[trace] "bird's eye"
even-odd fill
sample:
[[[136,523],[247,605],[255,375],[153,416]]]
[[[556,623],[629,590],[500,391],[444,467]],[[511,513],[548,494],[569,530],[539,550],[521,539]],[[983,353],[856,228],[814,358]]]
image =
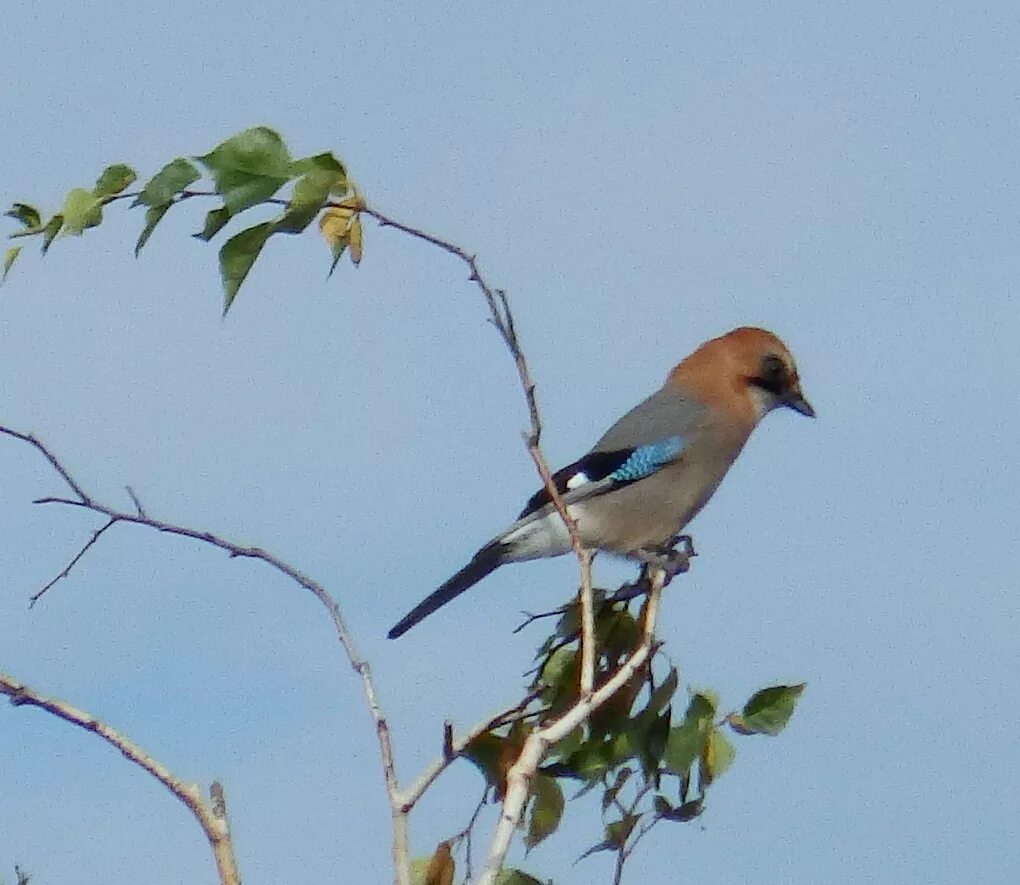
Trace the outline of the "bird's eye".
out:
[[[762,380],[768,385],[776,384],[784,380],[787,373],[787,369],[783,360],[778,356],[774,354],[769,354],[762,358],[760,373]]]

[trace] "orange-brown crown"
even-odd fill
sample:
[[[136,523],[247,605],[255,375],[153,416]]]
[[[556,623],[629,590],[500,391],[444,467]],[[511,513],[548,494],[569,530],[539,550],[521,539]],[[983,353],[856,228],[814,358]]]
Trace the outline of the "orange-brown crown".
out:
[[[753,426],[768,411],[777,405],[788,404],[807,414],[813,414],[802,395],[795,361],[784,343],[775,335],[767,330],[751,327],[740,327],[726,334],[706,342],[674,368],[667,379],[667,384],[679,386],[705,404],[728,413],[732,419]]]

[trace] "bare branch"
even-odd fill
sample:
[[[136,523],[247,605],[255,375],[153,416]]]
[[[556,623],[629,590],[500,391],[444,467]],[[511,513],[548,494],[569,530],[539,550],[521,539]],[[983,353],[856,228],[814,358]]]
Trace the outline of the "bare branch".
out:
[[[465,828],[448,840],[450,843],[463,841],[465,846],[465,863],[464,880],[467,884],[473,880],[472,857],[472,847],[473,831],[481,812],[485,806],[490,786],[486,785],[483,789],[482,794]]]
[[[633,839],[624,839],[617,849],[617,854],[614,869],[613,885],[621,885],[624,865],[634,850],[637,844],[652,828],[659,820],[659,814],[654,814],[650,822],[642,823]],[[654,787],[654,781],[648,781],[637,792],[629,807],[625,807],[621,802],[616,801],[615,805],[624,816],[628,816],[638,814],[637,809],[643,799]]]
[[[409,812],[435,780],[462,754],[469,744],[481,735],[490,730],[513,720],[514,714],[519,714],[536,698],[536,693],[530,693],[515,706],[504,709],[474,726],[458,738],[454,738],[448,723],[444,723],[443,748],[441,756],[432,762],[410,788],[396,794],[392,799],[404,813]]]
[[[125,488],[132,501],[135,506],[136,512],[139,516],[144,516],[146,515],[143,507],[138,497],[131,486],[125,486]]]
[[[135,512],[122,511],[101,503],[86,493],[54,454],[42,442],[32,435],[0,426],[0,433],[28,443],[39,451],[78,498],[48,497],[35,502],[80,507],[107,517],[109,521],[97,535],[114,523],[121,522],[145,526],[158,531],[199,541],[225,551],[232,557],[259,560],[286,576],[313,595],[328,611],[339,642],[345,652],[351,666],[361,679],[364,696],[376,729],[383,771],[394,822],[394,859],[398,869],[404,869],[403,885],[407,881],[408,844],[405,814],[397,801],[398,789],[392,745],[388,723],[381,709],[368,662],[359,653],[338,603],[322,585],[274,555],[258,547],[239,545],[213,533],[178,525],[151,517],[139,505],[134,495]],[[65,570],[69,572],[81,557],[80,553]],[[96,539],[85,546],[89,549]]]
[[[49,462],[52,467],[78,497],[78,504],[87,504],[90,499],[62,465],[37,438],[30,434],[20,432],[4,427],[0,431],[4,434],[28,443],[37,449]]]
[[[102,534],[116,523],[116,519],[111,518],[101,527],[94,532],[91,537],[65,567],[57,575],[38,591],[30,596],[29,608],[33,607],[40,598],[51,588],[62,579],[68,576],[75,566],[83,557],[88,550],[98,541]]]
[[[126,758],[146,771],[182,802],[197,820],[212,848],[220,879],[221,885],[240,885],[241,879],[234,855],[222,789],[217,783],[213,785],[211,804],[204,802],[199,786],[181,781],[163,765],[119,732],[94,716],[59,700],[43,696],[4,673],[0,672],[0,694],[8,695],[13,706],[33,706],[96,735],[121,752]]]
[[[531,429],[525,440],[529,453],[557,511],[568,530],[573,550],[578,559],[580,571],[581,663],[579,682],[582,696],[590,694],[593,689],[595,662],[594,621],[592,594],[591,553],[584,545],[576,523],[565,506],[552,478],[552,474],[540,447],[542,424],[535,391],[535,384],[519,341],[513,316],[506,293],[491,286],[481,274],[475,256],[453,243],[414,227],[401,223],[368,206],[362,206],[360,212],[376,219],[381,225],[393,228],[437,247],[461,260],[468,267],[470,280],[478,286],[489,309],[491,319],[513,358],[528,407]]]

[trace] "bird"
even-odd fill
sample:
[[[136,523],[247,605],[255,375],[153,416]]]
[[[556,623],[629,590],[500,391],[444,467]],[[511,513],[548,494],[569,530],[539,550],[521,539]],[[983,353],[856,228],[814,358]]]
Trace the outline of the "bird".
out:
[[[703,344],[670,371],[663,386],[614,423],[586,454],[551,476],[563,503],[576,525],[583,546],[663,568],[675,563],[673,547],[683,528],[704,508],[757,425],[772,410],[783,407],[813,418],[816,413],[803,394],[795,360],[784,343],[772,331],[742,326]],[[570,535],[546,487],[533,495],[516,521],[479,549],[470,562],[405,615],[387,634],[393,640],[505,564],[562,555],[573,550]]]

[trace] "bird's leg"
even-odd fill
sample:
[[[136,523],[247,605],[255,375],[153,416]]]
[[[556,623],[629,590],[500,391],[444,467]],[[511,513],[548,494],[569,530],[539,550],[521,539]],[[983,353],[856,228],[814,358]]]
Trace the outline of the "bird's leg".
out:
[[[689,559],[697,555],[693,545],[692,536],[685,534],[676,534],[660,547],[632,551],[631,556],[644,564],[641,573],[637,581],[624,584],[607,599],[608,603],[628,602],[649,592],[651,585],[651,569],[655,568],[662,569],[666,575],[664,586],[670,582],[675,575],[689,570]]]
[[[690,565],[690,558],[696,555],[691,536],[686,534],[676,534],[660,547],[636,549],[631,555],[643,563],[641,575],[637,582],[623,585],[612,598],[612,602],[627,601],[648,592],[651,585],[650,571],[654,568],[665,572],[666,578],[663,586],[668,585],[677,574],[688,572]]]
[[[663,570],[667,577],[666,584],[677,574],[688,571],[691,552],[689,544],[685,543],[683,549],[677,549],[669,543],[660,548],[636,550],[633,555],[645,564],[645,572],[650,568],[657,568]]]

